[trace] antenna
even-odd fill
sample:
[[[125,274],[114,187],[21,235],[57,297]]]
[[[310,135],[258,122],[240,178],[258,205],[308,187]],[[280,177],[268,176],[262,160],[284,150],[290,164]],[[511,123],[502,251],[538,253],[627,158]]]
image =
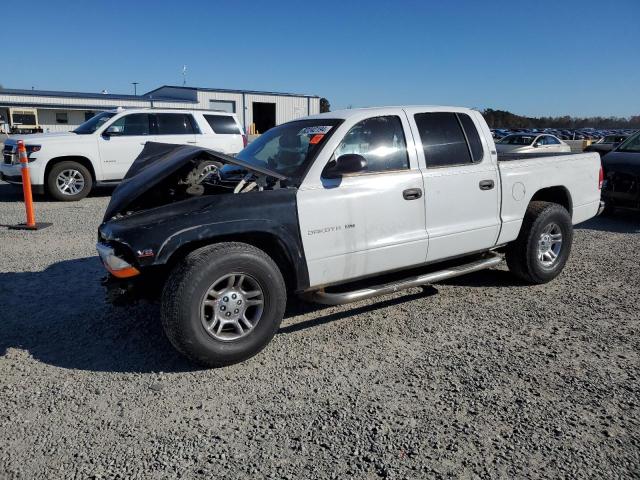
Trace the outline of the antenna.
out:
[[[184,64],[182,70],[183,82],[183,86],[186,86],[186,78],[187,66],[185,65]]]

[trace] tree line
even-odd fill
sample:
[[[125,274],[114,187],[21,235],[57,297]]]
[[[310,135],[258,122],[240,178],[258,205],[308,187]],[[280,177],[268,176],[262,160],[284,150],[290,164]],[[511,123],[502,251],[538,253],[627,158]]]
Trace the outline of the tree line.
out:
[[[514,114],[508,111],[488,109],[481,112],[491,128],[546,128],[575,129],[591,127],[598,129],[623,128],[640,129],[640,115],[632,116],[628,118],[620,117],[579,117],[565,116],[553,117],[549,116],[541,117],[528,117]]]

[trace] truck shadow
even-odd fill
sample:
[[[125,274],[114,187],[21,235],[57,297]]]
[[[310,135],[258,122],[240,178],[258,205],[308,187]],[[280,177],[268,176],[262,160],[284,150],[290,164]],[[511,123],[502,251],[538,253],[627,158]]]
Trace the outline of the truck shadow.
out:
[[[507,270],[493,269],[488,269],[453,278],[440,283],[447,285],[469,287],[478,287],[482,288],[487,287],[526,287],[528,285],[520,280]]]
[[[59,262],[40,272],[16,272],[0,273],[0,356],[20,355],[24,350],[38,361],[64,368],[94,371],[123,372],[168,372],[188,371],[198,369],[174,350],[164,335],[159,320],[159,314],[157,305],[143,304],[125,308],[115,308],[105,302],[100,280],[104,273],[97,256]]]
[[[336,307],[331,307],[312,303],[304,302],[296,298],[290,298],[287,307],[284,318],[285,319],[313,313],[319,314],[313,318],[285,326],[279,329],[279,334],[288,334],[297,332],[347,318],[364,313],[412,301],[427,296],[438,294],[437,288],[431,286],[427,286],[417,293],[410,293],[402,292],[400,296],[385,300],[383,296],[378,299],[373,299],[371,303],[359,306],[357,302],[350,306],[350,305]],[[420,287],[412,289],[415,292]],[[331,313],[325,313],[328,309]],[[337,307],[339,311],[334,311]]]
[[[106,302],[100,280],[104,273],[103,268],[96,256],[57,262],[44,270],[35,272],[0,272],[0,358],[28,355],[41,362],[63,368],[89,371],[146,373],[157,372],[186,372],[201,369],[176,352],[165,336],[159,320],[159,308],[157,304],[142,303],[125,307],[114,307]],[[279,333],[292,333],[342,319],[371,310],[412,300],[424,296],[424,291],[360,306],[331,308],[302,302],[293,297],[288,303],[285,319],[305,315],[306,320],[282,327]]]
[[[614,214],[610,215],[596,217],[574,227],[579,230],[590,230],[617,233],[640,233],[640,212],[617,210]]]

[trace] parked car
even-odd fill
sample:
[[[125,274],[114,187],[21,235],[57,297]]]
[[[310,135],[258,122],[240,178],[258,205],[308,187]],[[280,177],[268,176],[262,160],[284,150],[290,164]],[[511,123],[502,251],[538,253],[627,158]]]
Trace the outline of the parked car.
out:
[[[540,135],[534,133],[532,134],[514,134],[506,136],[496,143],[498,153],[534,153],[538,154],[543,153],[564,153],[572,151],[570,146],[553,135],[544,134]]]
[[[502,261],[504,252],[509,269],[519,278],[534,285],[551,281],[562,271],[571,249],[573,226],[596,215],[600,205],[600,158],[594,153],[499,161],[489,129],[480,112],[456,107],[397,107],[329,112],[286,123],[267,131],[234,158],[196,146],[182,147],[150,143],[113,194],[98,233],[98,252],[109,274],[106,286],[113,302],[142,293],[161,297],[161,320],[171,344],[193,361],[212,367],[244,361],[264,348],[280,327],[288,294],[301,294],[305,299],[326,304],[342,304],[429,283],[496,265]]]
[[[616,148],[602,157],[602,162],[605,178],[602,194],[603,199],[609,212],[619,207],[640,210],[640,131],[628,138]]]
[[[609,152],[616,146],[628,138],[628,135],[620,134],[614,134],[612,135],[606,135],[596,142],[589,145],[583,150],[586,152],[598,152],[602,156]]]
[[[71,132],[41,134],[11,137],[4,142],[3,161],[0,165],[0,179],[17,184],[21,183],[20,167],[17,152],[17,140],[24,140],[30,164],[30,174],[34,192],[39,193],[47,192],[56,199],[64,201],[74,201],[86,197],[94,185],[118,184],[148,141],[160,141],[165,143],[198,145],[228,154],[237,154],[247,143],[240,124],[233,113],[185,110],[135,109],[101,112]]]

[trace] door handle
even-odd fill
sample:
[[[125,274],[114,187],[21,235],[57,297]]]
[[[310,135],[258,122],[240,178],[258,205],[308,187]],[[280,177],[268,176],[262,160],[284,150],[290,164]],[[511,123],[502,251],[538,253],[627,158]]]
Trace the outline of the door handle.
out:
[[[403,191],[403,198],[406,200],[413,200],[421,198],[422,194],[422,190],[419,188],[410,188],[412,189],[407,189]]]
[[[482,190],[490,190],[494,188],[494,181],[492,180],[484,180],[479,182],[479,188]]]

